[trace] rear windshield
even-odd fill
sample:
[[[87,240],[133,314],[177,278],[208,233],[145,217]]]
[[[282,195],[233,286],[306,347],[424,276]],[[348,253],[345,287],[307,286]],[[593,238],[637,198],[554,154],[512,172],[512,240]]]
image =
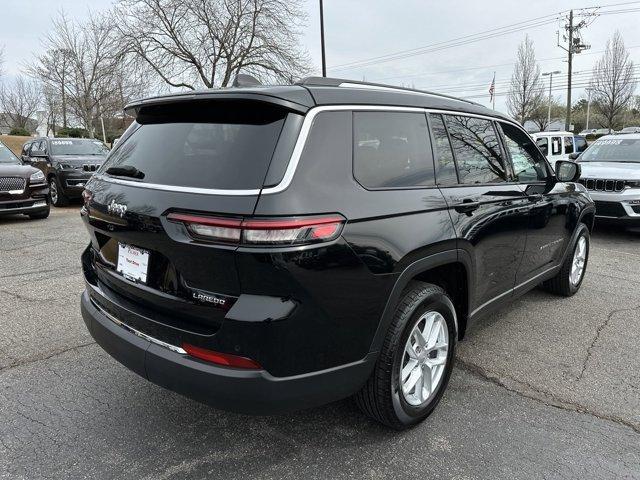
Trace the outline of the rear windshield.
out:
[[[14,155],[10,149],[1,143],[0,144],[0,164],[19,164],[21,163],[18,158]]]
[[[54,155],[89,155],[104,156],[108,154],[109,152],[108,148],[99,140],[84,139],[55,139],[51,141],[51,153]]]
[[[187,106],[171,106],[159,107],[141,112],[137,119],[139,127],[114,150],[101,169],[102,173],[151,184],[199,188],[233,190],[258,189],[262,187],[274,150],[284,123],[286,112],[276,109],[234,104],[198,102]],[[127,167],[133,167],[136,174],[128,178]]]
[[[640,163],[640,139],[625,139],[620,138],[616,139],[602,139],[598,140],[585,151],[579,158],[579,162],[587,162],[591,161],[595,162],[602,161],[617,162]]]

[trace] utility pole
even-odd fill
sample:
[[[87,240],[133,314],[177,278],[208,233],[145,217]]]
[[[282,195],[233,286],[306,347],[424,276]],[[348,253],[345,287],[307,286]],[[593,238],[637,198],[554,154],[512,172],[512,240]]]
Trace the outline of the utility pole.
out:
[[[548,114],[547,129],[548,129],[551,123],[551,115],[552,93],[552,82],[553,76],[554,74],[558,74],[562,73],[558,70],[550,72],[543,72],[542,75],[545,76],[550,76],[549,87],[548,109]]]
[[[591,95],[592,91],[591,88],[587,88],[586,90],[588,94],[588,99],[586,117],[586,123],[585,130],[587,130],[587,132],[589,128],[590,110]]]
[[[590,45],[584,44],[581,39],[579,33],[580,29],[586,26],[587,22],[584,18],[574,26],[574,11],[570,10],[565,27],[568,35],[563,35],[564,40],[568,40],[567,48],[560,44],[558,33],[558,46],[567,52],[568,56],[567,61],[568,65],[567,92],[566,118],[565,125],[565,130],[569,131],[571,126],[572,91],[572,73],[573,55],[581,53],[582,51],[590,48]],[[583,13],[578,16],[586,17],[592,16],[594,14],[581,10]]]
[[[322,76],[326,78],[326,63],[325,50],[324,29],[323,0],[319,0],[320,14],[320,24],[321,46],[322,68]]]
[[[567,95],[566,120],[565,123],[565,131],[569,131],[571,123],[571,115],[572,101],[571,97],[572,91],[572,64],[574,48],[573,47],[573,10],[571,10],[569,17],[569,37],[568,60],[568,72]]]

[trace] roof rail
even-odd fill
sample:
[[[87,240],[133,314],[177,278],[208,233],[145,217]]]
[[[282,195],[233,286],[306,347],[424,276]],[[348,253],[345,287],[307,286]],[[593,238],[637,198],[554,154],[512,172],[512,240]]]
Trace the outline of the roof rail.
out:
[[[479,106],[483,106],[476,102],[452,96],[429,91],[408,88],[384,84],[335,78],[327,77],[313,77],[306,77],[296,82],[296,85],[308,86],[344,87],[388,91],[394,91],[404,93],[414,93],[423,94],[441,97],[460,101]]]

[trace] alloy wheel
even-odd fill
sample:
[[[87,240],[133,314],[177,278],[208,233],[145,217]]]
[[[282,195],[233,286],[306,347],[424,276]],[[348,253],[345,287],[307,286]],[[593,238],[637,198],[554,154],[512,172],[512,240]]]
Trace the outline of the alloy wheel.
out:
[[[586,261],[587,255],[587,241],[585,237],[581,236],[578,241],[575,249],[569,278],[572,285],[577,286],[580,282],[582,278]]]
[[[446,320],[439,312],[430,311],[423,314],[412,329],[405,345],[399,378],[401,391],[406,402],[412,406],[419,407],[428,403],[435,394],[440,384],[444,374],[448,355],[449,343],[448,330]]]
[[[50,193],[51,201],[54,205],[58,203],[58,196],[57,187],[56,183],[54,179],[51,179],[49,183],[50,185]]]

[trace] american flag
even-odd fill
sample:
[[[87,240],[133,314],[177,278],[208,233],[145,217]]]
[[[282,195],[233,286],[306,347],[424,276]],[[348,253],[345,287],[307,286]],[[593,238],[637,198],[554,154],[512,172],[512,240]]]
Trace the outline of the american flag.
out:
[[[489,88],[490,100],[491,101],[493,101],[495,90],[495,73],[494,76]]]

